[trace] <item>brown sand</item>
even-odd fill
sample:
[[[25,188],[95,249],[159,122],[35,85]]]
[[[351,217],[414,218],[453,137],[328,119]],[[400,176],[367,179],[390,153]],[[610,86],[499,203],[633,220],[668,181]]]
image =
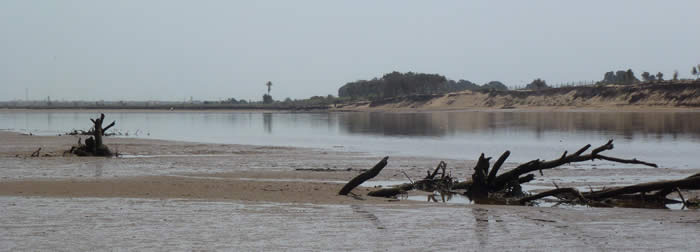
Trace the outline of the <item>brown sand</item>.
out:
[[[285,202],[332,204],[372,204],[396,201],[381,198],[337,196],[337,193],[343,185],[341,181],[346,181],[360,173],[359,169],[349,171],[327,172],[297,171],[284,167],[269,169],[257,169],[253,167],[245,167],[235,171],[214,173],[177,173],[148,176],[118,176],[103,178],[87,178],[79,176],[37,178],[33,176],[19,178],[5,177],[0,182],[0,195],[11,196],[82,197],[177,198]],[[144,155],[176,155],[181,154],[204,155],[206,156],[184,166],[209,166],[213,163],[221,163],[233,156],[269,158],[273,161],[277,159],[290,158],[298,152],[306,152],[305,159],[312,159],[317,152],[307,149],[234,145],[203,144],[124,138],[109,138],[108,144],[111,148],[125,150]],[[19,163],[39,162],[45,165],[88,162],[104,160],[106,158],[64,156],[63,151],[78,140],[76,136],[30,136],[0,131],[0,159],[24,159]],[[137,170],[139,165],[145,165],[142,158],[111,158],[108,162],[123,162],[120,167],[128,166]],[[195,160],[192,158],[175,156],[158,159],[154,162],[166,162],[183,163],[183,159]],[[42,148],[42,157],[28,158],[29,154],[37,149],[37,145]],[[358,195],[365,195],[371,188],[361,187],[352,191]],[[283,154],[274,155],[270,152],[276,151]],[[27,166],[22,169],[38,169]]]
[[[171,176],[150,176],[146,177],[138,177],[103,179],[77,180],[32,180],[0,182],[0,195],[9,196],[75,197],[98,197],[143,198],[176,198],[195,199],[256,201],[294,203],[335,204],[374,204],[388,202],[390,200],[371,197],[364,197],[360,200],[350,197],[336,195],[343,184],[318,182],[270,181],[256,181],[233,179],[216,179],[194,178]],[[356,188],[353,192],[364,196],[371,188]]]

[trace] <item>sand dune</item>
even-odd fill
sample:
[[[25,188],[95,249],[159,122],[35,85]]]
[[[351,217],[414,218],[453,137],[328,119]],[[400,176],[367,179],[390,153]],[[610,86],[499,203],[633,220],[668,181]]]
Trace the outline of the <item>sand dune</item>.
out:
[[[604,110],[697,110],[700,106],[700,81],[691,83],[679,84],[652,84],[621,86],[617,85],[556,88],[536,91],[467,91],[438,95],[419,95],[390,98],[368,102],[355,102],[339,106],[334,110],[349,111],[424,111],[478,109],[519,109],[552,110],[587,109]]]

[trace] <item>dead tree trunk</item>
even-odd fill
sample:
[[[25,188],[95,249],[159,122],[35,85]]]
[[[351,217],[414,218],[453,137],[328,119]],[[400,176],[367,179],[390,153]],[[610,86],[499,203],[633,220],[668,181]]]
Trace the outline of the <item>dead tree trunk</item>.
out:
[[[543,192],[527,197],[521,199],[519,203],[523,204],[549,196],[555,196],[561,198],[566,198],[565,195],[572,195],[579,199],[582,204],[589,204],[596,201],[600,201],[612,198],[618,199],[669,202],[673,201],[666,198],[669,193],[679,189],[691,189],[695,190],[700,189],[700,176],[697,174],[683,179],[675,180],[644,183],[616,188],[612,188],[582,193],[573,188],[559,188]],[[646,193],[657,191],[657,193],[651,194]]]
[[[102,125],[103,124],[105,115],[101,114],[99,118],[95,119],[90,119],[93,123],[92,137],[86,139],[84,145],[80,145],[76,148],[71,148],[71,153],[81,156],[111,156],[112,154],[108,147],[103,143],[103,137],[106,131],[115,125],[115,121],[103,128]]]
[[[388,197],[386,198],[394,197],[398,195],[403,194],[409,191],[414,189],[414,187],[412,183],[407,183],[397,186],[389,188],[385,188],[369,192],[367,196],[378,197]]]
[[[645,193],[656,191],[672,191],[676,189],[700,189],[700,176],[692,176],[687,178],[678,180],[664,181],[645,183],[622,187],[606,189],[598,191],[583,193],[584,197],[597,200],[613,197],[626,194]],[[655,196],[661,196],[660,194]],[[668,194],[664,195],[664,197]]]
[[[472,184],[472,180],[466,180],[466,181],[455,183],[452,189],[457,190],[468,190],[470,189]],[[535,178],[534,174],[527,174],[529,175],[522,176],[518,178],[518,184],[523,184],[531,181]]]
[[[371,169],[357,176],[351,180],[340,190],[339,195],[347,195],[350,191],[364,182],[378,175],[381,170],[387,165],[387,161],[389,157],[385,157]]]
[[[93,136],[95,140],[95,143],[96,147],[104,146],[103,144],[103,140],[104,132],[110,128],[115,125],[115,121],[114,121],[106,127],[104,128],[103,129],[102,124],[103,124],[105,115],[101,113],[100,118],[94,119],[89,119],[93,122],[94,126]]]
[[[474,168],[474,172],[472,176],[472,183],[469,192],[470,197],[480,198],[487,197],[489,192],[489,184],[487,180],[489,175],[488,169],[490,165],[489,162],[491,158],[485,158],[484,154],[482,153],[479,158],[475,167]]]
[[[560,196],[565,194],[569,194],[572,195],[583,202],[587,202],[587,200],[579,191],[574,188],[559,188],[547,191],[530,196],[523,198],[520,200],[520,204],[524,204],[527,202],[532,201],[546,197],[551,196]]]

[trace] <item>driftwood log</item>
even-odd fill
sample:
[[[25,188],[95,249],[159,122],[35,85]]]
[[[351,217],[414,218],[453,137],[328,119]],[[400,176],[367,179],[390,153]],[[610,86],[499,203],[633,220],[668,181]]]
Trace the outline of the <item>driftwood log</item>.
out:
[[[339,195],[346,195],[355,188],[364,182],[368,180],[377,176],[383,168],[387,165],[389,156],[385,157],[372,168],[367,171],[362,173],[351,180],[340,190]]]
[[[590,201],[599,201],[610,198],[631,199],[639,199],[647,201],[658,201],[666,203],[673,200],[666,199],[667,195],[680,189],[691,190],[696,190],[700,189],[700,173],[682,179],[676,180],[652,182],[620,187],[604,189],[596,191],[584,192],[582,193],[574,188],[560,188],[543,192],[527,197],[521,199],[519,203],[523,204],[549,196],[555,196],[561,198],[566,198],[566,194],[575,194],[579,198],[581,202],[586,204]]]
[[[113,155],[109,148],[104,144],[103,139],[105,132],[115,125],[115,120],[104,128],[102,125],[104,121],[105,115],[101,114],[99,118],[95,119],[89,119],[93,122],[93,127],[90,131],[93,133],[91,137],[85,140],[85,144],[81,144],[79,140],[78,146],[71,147],[70,153],[80,156],[111,156]]]
[[[40,156],[40,152],[42,148],[38,148],[36,151],[31,154],[31,157],[38,157]]]
[[[527,202],[539,199],[550,196],[558,196],[561,198],[566,198],[564,197],[568,195],[567,194],[575,196],[575,197],[584,202],[587,202],[586,198],[577,190],[574,188],[559,188],[551,190],[550,190],[530,196],[522,198],[520,201],[520,204],[524,204]]]
[[[398,195],[403,194],[409,191],[414,189],[414,187],[412,183],[405,183],[400,185],[388,188],[383,188],[378,190],[372,191],[368,193],[368,196],[379,197],[385,197],[389,198],[394,197]]]

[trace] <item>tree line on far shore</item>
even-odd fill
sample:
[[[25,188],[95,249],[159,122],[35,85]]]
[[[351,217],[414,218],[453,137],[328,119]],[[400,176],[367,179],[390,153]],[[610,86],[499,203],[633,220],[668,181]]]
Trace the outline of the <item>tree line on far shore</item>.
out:
[[[394,71],[386,74],[379,78],[374,78],[370,80],[360,80],[347,83],[339,89],[338,94],[339,98],[348,98],[352,99],[363,98],[371,99],[392,97],[408,95],[435,94],[440,94],[468,90],[508,90],[507,86],[501,82],[497,81],[492,81],[482,85],[479,85],[466,80],[448,80],[444,75],[408,72],[403,73]]]
[[[375,99],[409,95],[423,95],[442,94],[467,90],[474,91],[504,91],[509,89],[505,84],[499,81],[491,81],[482,85],[476,84],[470,81],[461,79],[457,81],[448,79],[444,76],[436,74],[416,73],[412,72],[402,73],[396,71],[391,73],[386,74],[380,78],[374,78],[370,80],[360,80],[347,83],[339,89],[338,94],[339,98],[356,99]],[[543,79],[537,78],[527,85],[524,89],[537,90],[550,88]]]
[[[506,91],[510,89],[501,81],[491,81],[482,85],[476,84],[470,81],[461,79],[456,81],[448,79],[444,75],[408,72],[404,73],[395,71],[384,75],[380,78],[374,78],[370,80],[359,80],[347,83],[338,89],[338,98],[332,95],[322,96],[315,96],[305,99],[293,99],[287,98],[281,101],[274,100],[270,94],[272,83],[268,81],[265,85],[267,86],[267,93],[263,94],[263,99],[259,102],[240,100],[233,98],[217,102],[204,101],[205,104],[217,103],[224,104],[237,104],[242,105],[251,104],[275,104],[289,106],[321,106],[341,103],[349,100],[364,99],[372,100],[409,95],[427,95],[442,94],[467,90],[474,91]],[[601,81],[586,83],[586,85],[605,85],[609,84],[624,85],[630,85],[640,83],[665,82],[663,73],[659,72],[655,74],[644,72],[640,75],[642,79],[638,79],[632,69],[625,70],[611,71],[605,73]],[[524,87],[516,90],[540,90],[554,88],[540,78],[536,78]],[[693,67],[691,72],[696,78],[700,77],[700,65]],[[678,71],[674,71],[670,83],[678,80]]]
[[[338,89],[338,98],[349,99],[368,99],[370,100],[393,97],[411,95],[423,95],[442,94],[467,90],[474,91],[493,91],[510,90],[503,82],[493,81],[480,85],[474,83],[466,80],[449,80],[445,76],[437,74],[416,73],[412,72],[403,73],[394,71],[386,74],[379,78],[374,78],[370,80],[360,80],[347,83]],[[652,74],[644,71],[641,75],[642,80],[639,80],[631,69],[626,70],[610,71],[605,73],[602,81],[586,83],[586,85],[604,85],[608,84],[627,85],[642,83],[660,82],[665,81],[663,73]],[[540,90],[552,88],[546,81],[540,78],[536,78],[524,87],[517,90]],[[700,64],[696,67],[693,67],[691,72],[696,78],[700,77]],[[678,71],[675,70],[669,83],[674,81],[678,81]]]
[[[655,74],[646,71],[641,73],[642,80],[639,80],[635,75],[631,68],[625,71],[622,70],[606,72],[602,81],[601,81],[596,84],[614,84],[627,85],[639,83],[661,82],[665,81],[663,72],[658,72]],[[691,72],[691,73],[697,80],[700,76],[700,64],[697,66],[693,66]],[[676,69],[671,77],[670,81],[679,81],[679,73]]]

